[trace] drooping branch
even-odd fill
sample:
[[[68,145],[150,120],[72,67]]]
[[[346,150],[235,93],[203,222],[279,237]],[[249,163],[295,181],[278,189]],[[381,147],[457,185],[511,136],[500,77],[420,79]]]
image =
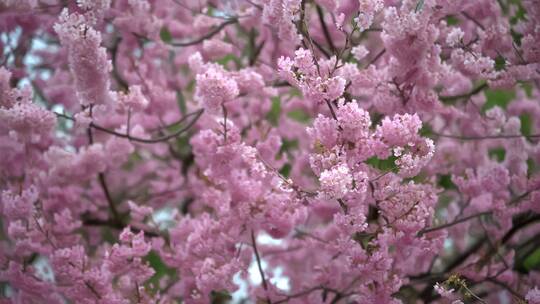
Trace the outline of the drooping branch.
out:
[[[428,233],[444,229],[449,228],[456,225],[470,220],[479,217],[492,214],[492,211],[487,211],[485,212],[481,212],[455,220],[455,221],[437,226],[428,228],[426,228],[418,232],[418,236],[421,236],[427,233]]]
[[[203,113],[205,109],[201,109],[194,112],[190,113],[186,115],[177,123],[181,123],[189,117],[194,116],[194,118],[185,126],[179,130],[171,134],[156,138],[148,139],[136,137],[127,133],[121,133],[104,127],[93,122],[90,123],[90,127],[103,132],[119,137],[128,139],[132,141],[141,143],[150,144],[158,143],[167,141],[178,136],[182,134],[191,128],[197,121]],[[70,120],[75,121],[75,118],[61,113],[53,112],[58,116]]]
[[[220,24],[212,30],[210,31],[206,34],[200,37],[190,41],[182,42],[173,41],[169,43],[170,45],[178,47],[182,47],[195,45],[200,43],[206,40],[211,38],[220,32],[226,27],[237,22],[239,20],[236,18],[232,18]]]
[[[439,99],[444,102],[449,103],[447,102],[452,102],[460,99],[469,98],[479,93],[488,88],[488,84],[487,83],[483,83],[469,92],[464,94],[448,96],[439,96]]]

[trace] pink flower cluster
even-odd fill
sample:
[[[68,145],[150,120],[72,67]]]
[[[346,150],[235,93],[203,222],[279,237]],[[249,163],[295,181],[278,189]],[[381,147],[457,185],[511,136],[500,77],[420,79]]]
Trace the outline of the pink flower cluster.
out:
[[[0,304],[9,303],[162,303],[355,303],[378,304],[419,303],[540,303],[540,3],[536,0],[253,0],[239,1],[181,0],[0,0]]]

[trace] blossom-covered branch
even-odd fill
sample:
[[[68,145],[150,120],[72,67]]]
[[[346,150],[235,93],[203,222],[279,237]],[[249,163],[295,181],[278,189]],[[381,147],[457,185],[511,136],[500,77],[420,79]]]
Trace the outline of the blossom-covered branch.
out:
[[[243,0],[231,1],[183,0],[2,0],[0,10],[0,303],[321,303],[397,304],[402,303],[540,303],[540,85],[540,5],[537,0]]]

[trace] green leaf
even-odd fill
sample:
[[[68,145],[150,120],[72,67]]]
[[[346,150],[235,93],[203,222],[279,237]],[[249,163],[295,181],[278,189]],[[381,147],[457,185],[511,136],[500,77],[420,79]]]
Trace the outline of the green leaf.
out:
[[[290,140],[283,138],[282,141],[282,146],[280,147],[279,156],[282,156],[283,153],[287,153],[291,151],[292,150],[297,149],[299,145],[298,139]]]
[[[212,304],[223,304],[228,303],[232,300],[232,296],[225,290],[221,290],[219,291],[212,291],[210,295]]]
[[[101,229],[101,236],[103,239],[105,241],[111,244],[113,244],[117,242],[118,240],[116,236],[114,235],[110,229]]]
[[[447,174],[448,175],[443,175],[439,176],[438,183],[439,186],[445,189],[455,189],[458,187],[452,182],[451,175]]]
[[[159,281],[162,277],[166,276],[170,276],[172,277],[176,276],[176,270],[165,265],[162,260],[158,253],[153,250],[148,253],[148,254],[144,259],[144,261],[148,262],[150,266],[154,269],[155,272],[153,276],[149,279],[147,283],[150,283],[157,287],[159,285]]]
[[[373,167],[378,169],[382,171],[397,171],[397,168],[395,164],[395,160],[398,159],[394,156],[390,156],[389,158],[385,159],[380,159],[376,157],[372,157],[365,161],[365,163],[370,165]]]
[[[422,127],[419,132],[419,135],[423,137],[428,137],[433,134],[433,131],[431,125],[427,124],[429,123],[424,123],[422,126]]]
[[[166,26],[163,26],[160,31],[160,37],[162,41],[166,43],[170,43],[172,40],[172,36],[169,30]]]
[[[290,118],[301,123],[309,123],[311,119],[311,118],[305,111],[301,110],[293,110],[289,112],[288,111],[287,116]]]
[[[519,46],[521,45],[521,40],[523,37],[523,35],[522,34],[515,31],[512,28],[510,32],[514,42]]]
[[[179,108],[181,112],[181,113],[185,115],[187,111],[187,108],[185,100],[183,93],[179,90],[176,93],[176,97]]]
[[[538,172],[539,170],[539,168],[535,161],[531,158],[528,158],[527,161],[527,175],[530,176]]]
[[[505,58],[499,55],[495,59],[495,70],[497,71],[504,70],[506,67],[506,62]]]
[[[526,136],[530,136],[532,133],[532,122],[531,118],[529,114],[522,114],[521,116],[520,114],[521,126],[521,133]]]
[[[452,26],[450,25],[455,25],[459,24],[459,19],[454,16],[450,16],[446,17],[446,19],[447,25]]]
[[[187,136],[178,136],[175,142],[175,149],[179,155],[183,158],[188,158],[191,154],[192,153],[191,146],[189,142],[191,137]]]
[[[531,270],[536,270],[540,269],[540,248],[537,248],[537,249],[525,258],[523,264],[526,269],[530,271]]]
[[[156,251],[152,250],[151,250],[145,258],[145,259],[156,272],[157,275],[173,274],[177,271],[165,265],[160,256]]]
[[[272,103],[270,111],[267,113],[266,117],[269,122],[274,126],[277,126],[278,124],[281,113],[281,105],[280,98],[278,97],[273,97],[272,99]]]
[[[363,249],[367,249],[370,242],[374,239],[376,235],[373,233],[368,233],[356,232],[353,236],[352,238],[359,244],[360,244]]]
[[[279,171],[280,174],[286,178],[288,178],[290,174],[290,172],[292,168],[290,164],[289,163],[285,163]]]
[[[373,113],[370,113],[372,123],[372,127],[376,127],[382,120],[385,116],[381,114],[374,111]]]
[[[511,0],[510,2],[515,6],[517,6],[512,10],[516,12],[515,13],[510,19],[510,23],[513,25],[518,23],[519,21],[523,21],[527,20],[527,13],[520,0]]]
[[[503,148],[495,148],[489,150],[488,153],[490,157],[491,158],[496,160],[499,162],[500,162],[504,161],[506,153],[505,149]]]
[[[301,97],[302,97],[302,93],[299,89],[295,87],[291,87],[289,90],[289,95],[292,97],[296,97],[294,96]]]
[[[217,59],[217,63],[223,66],[226,66],[230,61],[234,61],[237,65],[241,64],[240,60],[235,56],[231,54],[229,54],[225,56],[218,60]]]
[[[532,96],[533,88],[534,88],[532,84],[527,82],[524,82],[520,83],[521,88],[524,90],[527,96],[527,97],[531,98]]]
[[[486,90],[485,95],[487,100],[482,109],[484,112],[493,107],[498,106],[505,109],[510,102],[515,98],[515,92],[508,90]]]

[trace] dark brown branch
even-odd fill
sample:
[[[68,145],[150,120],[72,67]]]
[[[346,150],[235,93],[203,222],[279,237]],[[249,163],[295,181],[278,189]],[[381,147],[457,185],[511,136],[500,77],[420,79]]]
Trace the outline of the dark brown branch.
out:
[[[268,291],[268,287],[264,272],[262,268],[260,256],[257,248],[255,236],[255,235],[252,229],[251,234],[251,239],[258,268],[259,271],[262,279],[262,284],[265,291]],[[271,304],[271,300],[267,297],[267,304]]]
[[[250,0],[244,0],[247,2],[252,5],[258,9],[262,11],[263,10],[263,6],[258,4],[257,4]]]
[[[463,94],[450,96],[440,96],[439,99],[444,102],[450,102],[461,99],[465,98],[469,98],[483,91],[483,90],[488,88],[487,82],[482,84],[472,90],[471,92]]]
[[[369,65],[373,64],[386,53],[386,49],[384,49],[380,51],[367,65],[367,66],[371,66]]]
[[[120,133],[101,126],[93,122],[90,123],[90,127],[103,132],[119,137],[128,139],[132,141],[149,144],[163,142],[176,137],[180,135],[185,132],[193,126],[200,117],[205,110],[201,109],[191,113],[184,116],[181,121],[177,122],[180,123],[187,118],[191,116],[195,116],[185,127],[171,134],[164,136],[152,139],[146,139],[132,136],[126,133]],[[73,117],[60,113],[54,112],[58,116],[69,120],[76,121]]]
[[[316,5],[316,8],[317,12],[320,22],[325,38],[332,52],[335,53],[336,51],[336,49],[331,38],[331,36],[326,24],[324,20],[324,14],[322,8],[318,5]]]
[[[302,296],[307,295],[315,291],[320,290],[324,290],[324,287],[320,286],[317,286],[294,294],[290,295],[283,299],[275,302],[274,304],[278,304],[285,303],[292,299],[297,298]]]
[[[524,303],[525,303],[525,299],[517,292],[505,283],[504,283],[493,278],[487,278],[487,282],[488,281],[501,287],[507,290],[508,291],[515,297]]]
[[[170,42],[169,44],[173,46],[182,47],[194,45],[198,44],[206,40],[211,38],[222,30],[229,25],[233,24],[237,22],[237,18],[232,18],[222,23],[218,26],[204,35],[196,39],[190,41],[182,42]]]
[[[300,292],[286,296],[284,299],[274,302],[274,304],[278,304],[285,303],[291,300],[292,299],[307,295],[315,291],[321,290],[324,292],[330,292],[335,294],[335,295],[334,299],[329,303],[336,303],[340,300],[355,294],[354,292],[347,293],[343,293],[335,289],[323,286],[317,286],[310,288]]]
[[[122,91],[127,92],[129,87],[129,84],[123,78],[118,71],[117,64],[118,48],[121,41],[121,38],[117,38],[113,46],[110,51],[111,52],[112,70],[112,74],[114,79],[115,79],[119,86]]]
[[[83,225],[86,226],[101,226],[121,230],[125,229],[128,226],[120,222],[109,220],[103,220],[92,218],[84,218],[83,221]],[[162,236],[157,233],[153,231],[146,230],[131,226],[130,229],[136,233],[143,231],[145,235],[146,236],[151,237],[155,237]]]
[[[340,206],[344,213],[344,214],[348,214],[348,207],[346,203],[341,199],[337,199],[338,202]]]
[[[304,0],[301,2],[300,17],[300,18],[298,22],[297,21],[297,26],[298,30],[304,38],[302,41],[304,48],[309,48],[304,40],[306,40],[310,43],[311,47],[311,50],[314,54],[313,45],[315,45],[323,55],[327,58],[331,58],[330,52],[325,49],[317,42],[312,39],[311,39],[305,20],[305,11],[306,1]],[[317,61],[316,64],[318,65]]]
[[[251,66],[255,64],[265,44],[265,41],[263,41],[257,46],[253,45],[253,50],[249,58],[249,65]]]
[[[98,179],[102,189],[105,195],[108,205],[113,217],[113,220],[116,222],[121,223],[121,219],[120,214],[119,214],[115,204],[110,193],[106,180],[105,174],[101,171],[98,175]]]
[[[540,214],[535,214],[528,212],[525,213],[520,215],[514,218],[514,219],[512,228],[504,235],[501,241],[504,244],[508,242],[512,237],[515,233],[531,224],[536,223],[534,222],[540,221]]]
[[[422,236],[424,234],[432,232],[451,227],[453,226],[481,216],[486,215],[492,214],[492,211],[485,211],[487,212],[482,212],[471,215],[454,221],[449,223],[433,227],[427,228],[424,229],[418,232],[418,236]]]
[[[462,140],[479,140],[498,139],[502,139],[523,138],[540,138],[540,134],[525,135],[521,134],[511,135],[496,135],[474,136],[465,136],[457,135],[445,134],[433,132],[430,133],[436,137],[442,137],[455,139]]]
[[[331,104],[329,100],[326,100],[327,105],[329,109],[334,120],[338,121],[338,119],[332,105]]]
[[[463,11],[462,14],[465,18],[471,21],[477,25],[477,26],[483,30],[485,30],[485,27],[477,20],[471,16],[467,13]]]
[[[427,274],[420,276],[414,279],[422,279],[426,277],[430,278],[426,284],[427,284],[420,294],[419,297],[425,300],[425,303],[428,303],[435,299],[439,297],[438,295],[433,296],[433,285],[438,282],[443,281],[447,279],[448,273],[451,273],[454,268],[458,267],[458,266],[481,248],[482,248],[486,240],[485,235],[479,239],[471,246],[465,251],[459,255],[454,258],[445,268],[441,273],[437,274]]]
[[[224,142],[226,145],[227,139],[228,128],[227,126],[228,112],[226,107],[225,104],[222,104],[223,118],[224,118],[223,127]]]
[[[97,299],[101,300],[102,298],[98,292],[96,290],[88,281],[84,281],[85,286],[97,297]]]

